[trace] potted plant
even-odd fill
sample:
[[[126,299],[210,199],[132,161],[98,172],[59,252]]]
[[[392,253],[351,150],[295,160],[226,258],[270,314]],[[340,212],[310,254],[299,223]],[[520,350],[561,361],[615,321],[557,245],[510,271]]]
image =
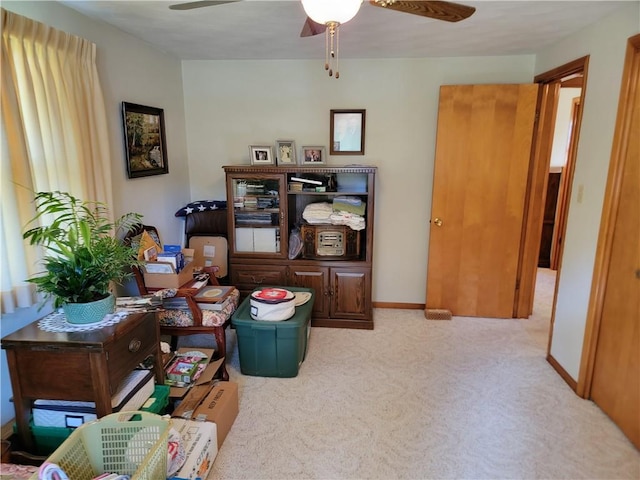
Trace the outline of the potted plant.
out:
[[[136,213],[125,214],[114,222],[109,219],[107,207],[102,202],[80,200],[66,192],[36,192],[35,199],[36,215],[28,224],[39,221],[45,216],[51,218],[51,224],[28,229],[22,236],[32,244],[42,246],[46,252],[43,262],[46,271],[26,281],[35,284],[37,291],[45,294],[45,299],[53,299],[54,308],[62,307],[69,323],[93,323],[101,320],[115,309],[115,299],[110,290],[111,282],[120,283],[131,276],[131,267],[138,264],[137,253],[132,247],[123,243],[116,235],[127,232],[141,222],[141,215]]]

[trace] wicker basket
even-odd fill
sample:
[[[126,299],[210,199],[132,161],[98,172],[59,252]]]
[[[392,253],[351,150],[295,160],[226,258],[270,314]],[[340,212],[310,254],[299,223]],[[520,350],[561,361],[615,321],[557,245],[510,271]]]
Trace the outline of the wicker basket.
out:
[[[130,475],[132,480],[155,480],[167,478],[167,444],[170,422],[158,415],[145,412],[137,412],[133,419],[130,412],[107,415],[95,421],[84,424],[75,430],[49,457],[47,461],[58,465],[68,476],[70,480],[92,480],[95,476],[109,472]],[[38,479],[37,474],[32,479]]]

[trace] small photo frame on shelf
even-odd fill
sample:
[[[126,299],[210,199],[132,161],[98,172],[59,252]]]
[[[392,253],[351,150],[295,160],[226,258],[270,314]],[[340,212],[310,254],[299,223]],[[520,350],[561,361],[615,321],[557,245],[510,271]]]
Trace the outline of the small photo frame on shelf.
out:
[[[259,165],[263,166],[270,165],[274,165],[273,148],[272,146],[253,146],[253,145],[249,147],[250,149],[250,155],[251,165]]]
[[[300,164],[308,166],[317,165],[322,165],[326,163],[325,148],[324,146],[303,146],[301,149],[301,153]]]
[[[343,109],[332,109],[330,112],[330,155],[364,155],[365,145],[365,131],[366,109],[349,110]]]
[[[122,101],[122,107],[124,142],[126,158],[126,164],[128,179],[168,173],[168,167],[164,120],[164,109],[130,103]]]
[[[291,140],[278,140],[276,143],[276,157],[277,165],[280,166],[296,165],[296,155],[295,142]]]

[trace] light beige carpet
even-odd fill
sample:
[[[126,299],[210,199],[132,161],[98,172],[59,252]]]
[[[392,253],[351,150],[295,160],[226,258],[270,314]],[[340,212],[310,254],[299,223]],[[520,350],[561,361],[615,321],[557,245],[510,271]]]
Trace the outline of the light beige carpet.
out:
[[[609,419],[591,402],[578,398],[545,360],[550,302],[547,290],[536,297],[536,312],[530,320],[505,320],[455,317],[450,321],[426,321],[422,311],[376,309],[374,331],[312,328],[307,356],[297,377],[289,379],[243,376],[240,371],[234,330],[228,334],[231,379],[239,383],[240,412],[212,468],[209,479],[599,479],[640,479],[640,454]],[[543,270],[538,281],[550,283],[553,293],[553,272]]]

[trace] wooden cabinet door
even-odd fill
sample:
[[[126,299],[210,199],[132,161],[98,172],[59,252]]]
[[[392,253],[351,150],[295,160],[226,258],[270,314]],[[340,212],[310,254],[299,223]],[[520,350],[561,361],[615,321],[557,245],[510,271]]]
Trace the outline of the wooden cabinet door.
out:
[[[286,178],[285,174],[277,174],[255,171],[244,173],[232,173],[226,175],[227,189],[228,219],[228,239],[229,251],[232,257],[255,258],[286,258],[288,251],[288,241],[287,226],[285,220],[287,216]]]
[[[438,120],[427,275],[426,309],[449,309],[454,315],[509,318],[513,317],[524,209],[538,90],[538,84],[520,85],[469,85],[441,87]]]
[[[330,272],[331,278],[331,317],[351,319],[366,319],[370,318],[371,306],[371,301],[369,292],[371,291],[371,273],[370,269],[362,268],[331,268]]]
[[[315,294],[312,314],[314,318],[325,318],[329,316],[329,304],[330,300],[329,291],[329,269],[325,267],[307,266],[300,266],[290,268],[290,286],[312,288]]]

